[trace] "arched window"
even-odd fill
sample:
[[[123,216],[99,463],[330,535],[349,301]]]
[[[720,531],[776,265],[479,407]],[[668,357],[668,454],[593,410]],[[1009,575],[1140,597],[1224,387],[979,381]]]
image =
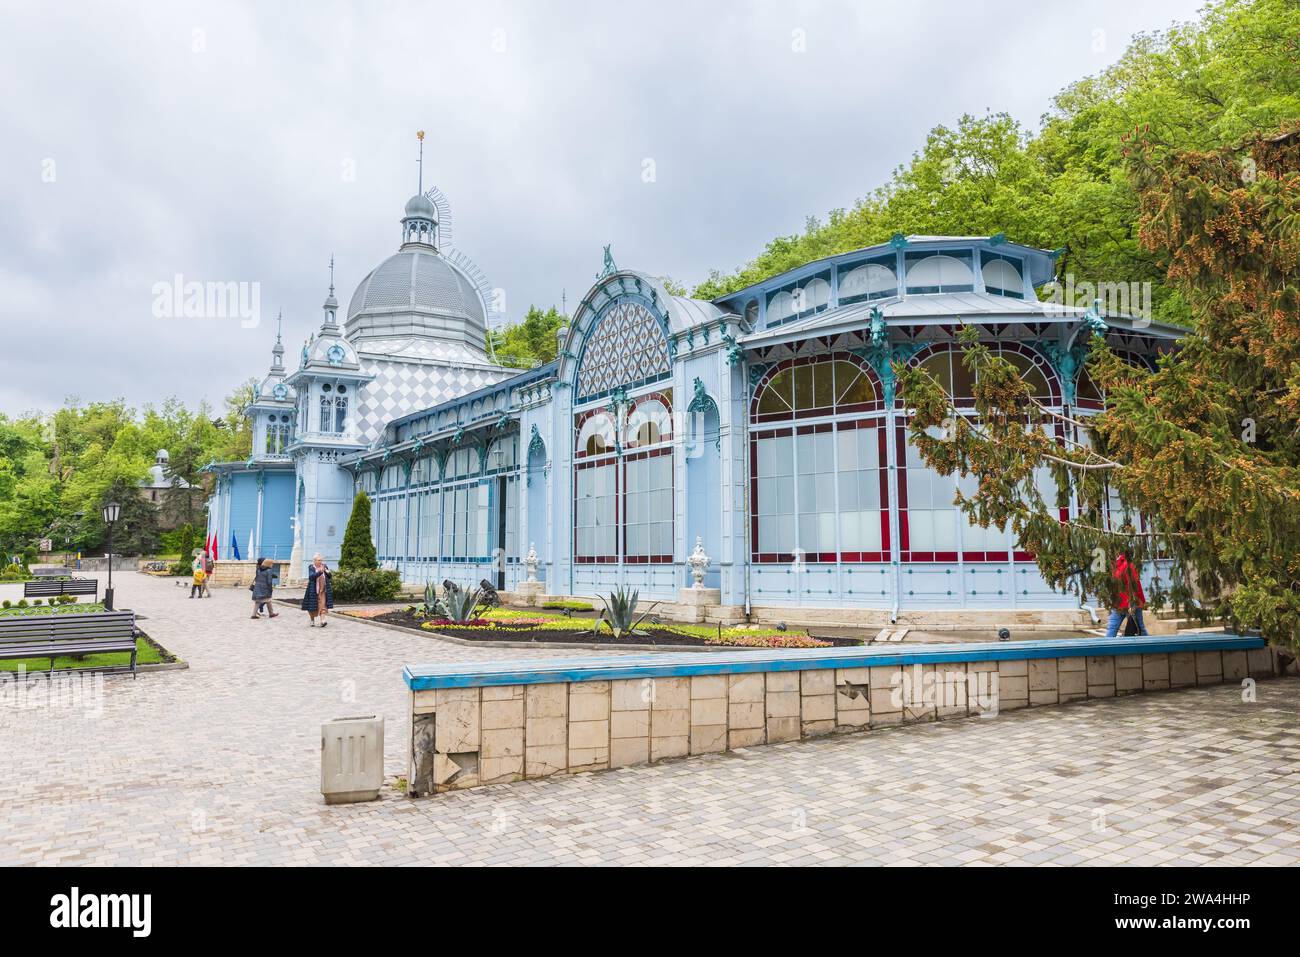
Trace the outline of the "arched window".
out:
[[[756,562],[786,562],[798,557],[807,562],[872,562],[888,560],[889,545],[887,463],[881,404],[875,376],[865,362],[847,353],[788,361],[771,370],[759,386],[751,406],[752,550]]]
[[[801,418],[850,412],[878,411],[881,407],[874,374],[863,361],[848,354],[837,354],[832,357],[790,359],[769,372],[760,383],[751,406],[751,413],[755,422],[766,422],[795,417]]]
[[[575,452],[579,456],[593,456],[615,451],[616,429],[612,418],[603,409],[582,418],[578,433]]]
[[[907,292],[912,293],[930,293],[972,291],[974,280],[969,254],[948,254],[908,253],[906,257],[907,271]]]
[[[1008,258],[993,254],[984,253],[983,257],[982,276],[986,291],[993,294],[1022,299],[1024,295],[1022,278],[1016,262]]]
[[[322,395],[320,399],[320,408],[319,431],[323,433],[328,433],[332,431],[333,419],[333,397],[328,395]]]
[[[799,291],[799,312],[802,313],[819,310],[829,304],[831,288],[829,282],[823,278],[817,277],[807,282]]]
[[[613,303],[598,317],[594,330],[586,338],[577,375],[576,396],[578,400],[595,398],[607,394],[619,387],[631,388],[665,378],[669,375],[670,365],[665,334],[658,318],[649,308],[637,301],[626,300]]]
[[[790,292],[782,291],[773,295],[768,301],[766,315],[767,325],[771,326],[782,322],[795,315],[795,301]]]
[[[596,410],[581,417],[578,430],[574,482],[574,528],[575,560],[581,563],[613,563],[618,561],[619,546],[617,497],[619,464],[615,455],[617,433],[613,418],[604,410]]]
[[[907,440],[906,427],[900,424],[896,438],[899,463],[900,515],[900,552],[903,562],[1003,562],[1033,558],[1017,548],[1010,531],[981,527],[960,511],[954,501],[957,491],[973,496],[978,486],[975,476],[941,475],[929,467],[917,449]],[[952,398],[958,410],[972,408],[975,378],[963,361],[960,347],[939,344],[919,354],[913,361],[932,375]],[[1020,343],[992,343],[990,348],[1017,368],[1036,399],[1046,405],[1058,405],[1061,401],[1059,382],[1045,359],[1036,351]],[[1049,470],[1042,469],[1035,473],[1035,482],[1046,504],[1055,502],[1055,487]]]
[[[852,268],[840,275],[838,291],[838,301],[841,305],[896,295],[898,286],[897,278],[893,269],[882,263],[867,263]]]
[[[975,377],[964,361],[962,350],[956,346],[937,345],[918,354],[913,361],[932,376],[954,400],[957,407],[973,407]],[[990,349],[1017,368],[1030,388],[1032,396],[1044,404],[1053,405],[1061,403],[1061,392],[1058,379],[1045,358],[1031,348],[1015,343],[992,343]]]
[[[337,433],[342,433],[346,431],[346,423],[348,408],[348,400],[346,396],[340,395],[335,397],[334,404],[335,418],[333,431]]]
[[[594,410],[579,418],[574,470],[574,555],[578,563],[671,563],[673,550],[673,466],[671,396],[665,392],[641,397],[623,419],[623,455],[617,455],[616,423],[606,410]]]
[[[648,397],[638,402],[628,415],[624,431],[624,446],[630,448],[650,446],[672,438],[671,414],[663,398]]]

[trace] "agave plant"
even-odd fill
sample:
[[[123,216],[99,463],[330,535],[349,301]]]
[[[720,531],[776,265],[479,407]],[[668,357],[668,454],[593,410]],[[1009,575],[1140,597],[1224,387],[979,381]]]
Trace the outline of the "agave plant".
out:
[[[641,624],[648,619],[652,620],[652,612],[659,602],[652,604],[649,609],[638,617],[636,613],[639,591],[634,589],[630,591],[624,587],[619,587],[611,593],[608,600],[600,596],[605,608],[594,627],[598,630],[602,621],[608,626],[616,640],[631,636],[649,636],[648,632],[640,629]]]
[[[480,618],[481,588],[463,588],[453,583],[445,583],[442,600],[435,602],[436,616],[457,623],[464,623]]]
[[[424,591],[423,601],[422,616],[428,618],[437,617],[439,609],[438,610],[437,590],[435,584],[431,582],[426,584]]]

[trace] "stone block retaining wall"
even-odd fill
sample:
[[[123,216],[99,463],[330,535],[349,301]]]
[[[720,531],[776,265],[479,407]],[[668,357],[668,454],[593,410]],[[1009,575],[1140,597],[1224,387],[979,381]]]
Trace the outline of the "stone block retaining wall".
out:
[[[1155,647],[1183,649],[1122,654],[1140,639],[1095,641],[1110,648],[1091,655],[1075,653],[1054,657],[988,657],[988,645],[941,645],[906,654],[835,648],[836,654],[800,652],[742,653],[720,662],[715,655],[662,655],[655,658],[602,658],[484,663],[478,674],[455,668],[407,669],[412,725],[408,791],[412,796],[566,773],[607,769],[830,734],[968,716],[991,716],[1006,710],[1276,675],[1275,653],[1257,639],[1201,636],[1172,642],[1147,638]],[[1026,653],[1045,654],[1060,642],[1024,642]],[[1001,655],[1015,654],[1014,645],[991,645]]]

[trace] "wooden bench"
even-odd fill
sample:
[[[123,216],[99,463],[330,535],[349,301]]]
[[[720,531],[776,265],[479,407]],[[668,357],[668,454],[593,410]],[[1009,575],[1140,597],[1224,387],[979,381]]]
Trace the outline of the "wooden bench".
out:
[[[75,578],[39,578],[24,582],[24,597],[50,597],[64,595],[89,595],[98,596],[97,579]]]
[[[59,656],[77,656],[103,653],[130,652],[130,670],[135,677],[137,668],[135,613],[129,609],[109,612],[0,615],[0,659],[49,658],[51,675],[54,670],[54,659]]]

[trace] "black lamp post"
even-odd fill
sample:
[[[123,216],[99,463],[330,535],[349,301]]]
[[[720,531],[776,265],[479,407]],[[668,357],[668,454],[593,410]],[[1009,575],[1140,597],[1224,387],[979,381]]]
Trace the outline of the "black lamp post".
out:
[[[111,501],[103,507],[102,517],[108,528],[108,548],[107,552],[108,572],[108,582],[104,595],[104,605],[106,610],[113,610],[112,566],[113,560],[113,528],[120,516],[120,506],[116,501]]]

